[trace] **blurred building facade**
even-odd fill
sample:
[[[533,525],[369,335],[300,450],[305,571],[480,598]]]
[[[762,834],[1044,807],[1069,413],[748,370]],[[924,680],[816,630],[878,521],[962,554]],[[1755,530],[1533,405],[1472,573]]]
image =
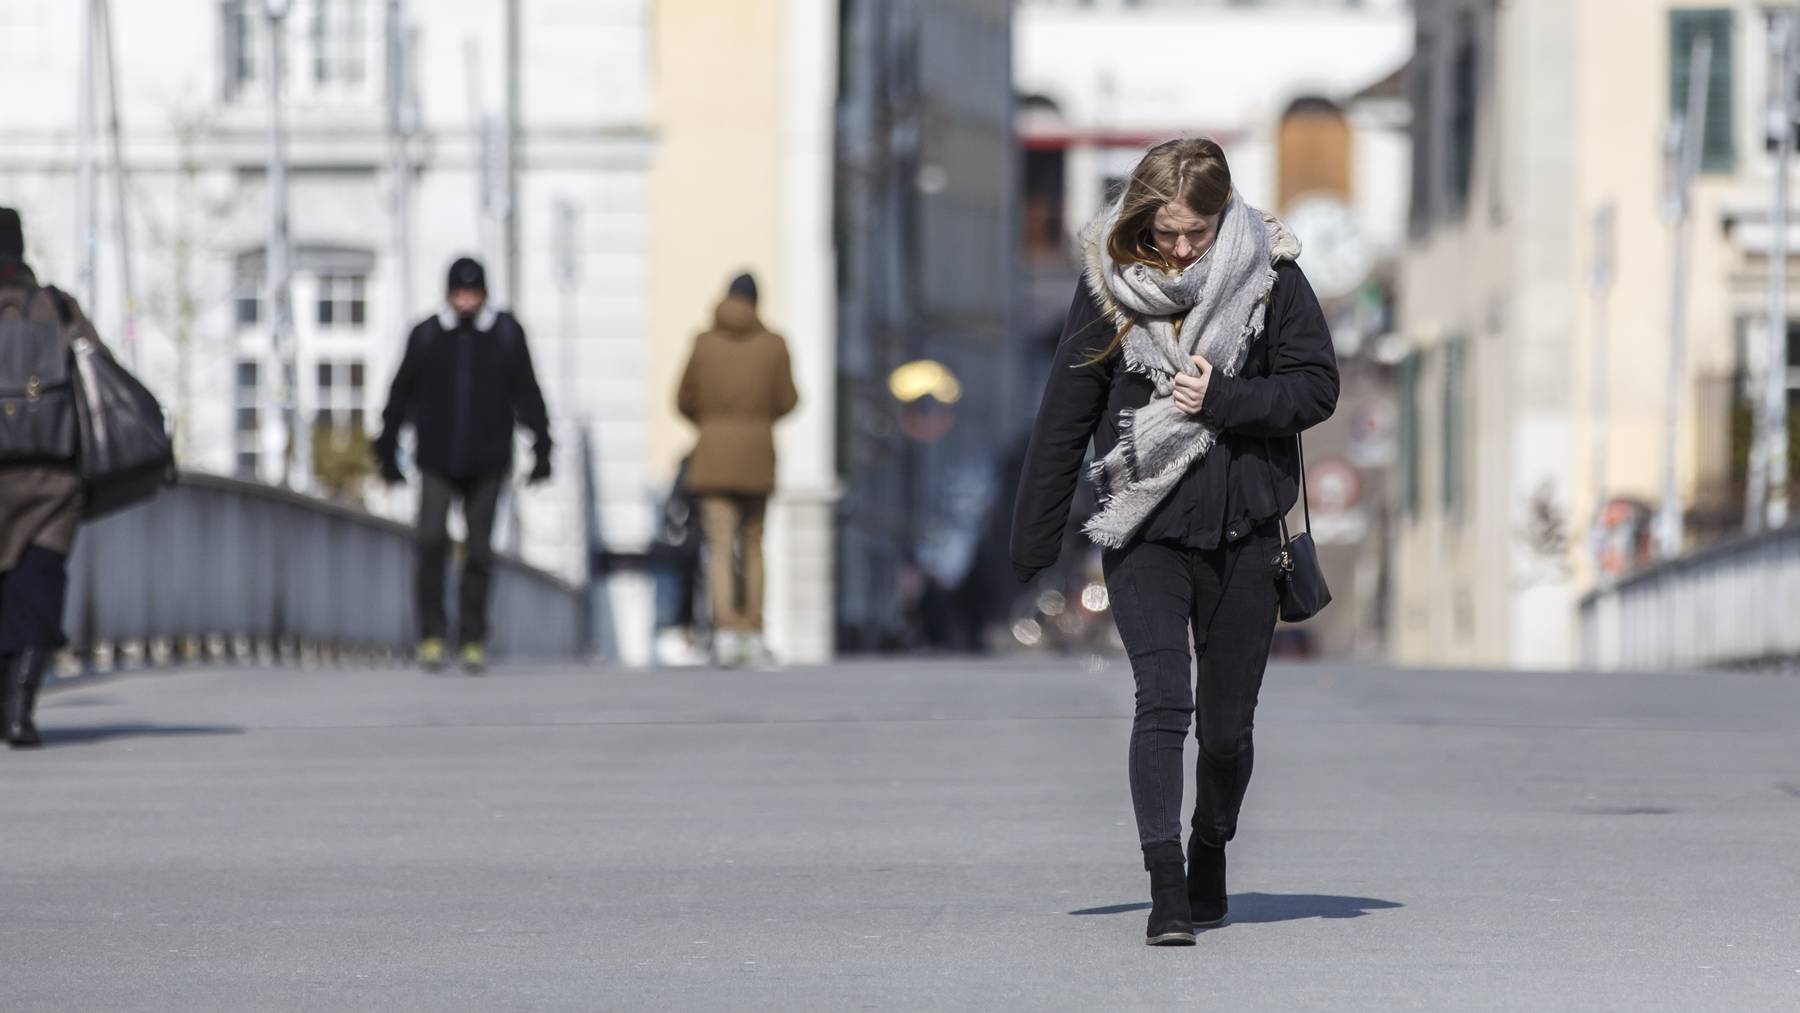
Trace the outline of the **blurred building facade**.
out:
[[[837,468],[844,485],[839,510],[839,643],[849,649],[880,649],[929,643],[964,648],[977,646],[980,629],[994,614],[1005,583],[1004,526],[993,536],[997,515],[1010,510],[1013,477],[1003,467],[1008,437],[1030,422],[1006,411],[1017,381],[1008,347],[1014,224],[1010,0],[848,0],[840,5],[836,221],[839,416]]]
[[[650,418],[647,451],[658,488],[665,488],[693,443],[693,431],[674,411],[675,391],[695,335],[710,327],[728,281],[739,271],[752,271],[760,281],[759,313],[789,344],[800,401],[798,411],[777,426],[779,484],[767,518],[768,632],[771,648],[784,660],[813,664],[830,658],[834,640],[834,512],[839,490],[834,456],[837,342],[832,177],[839,29],[837,5],[823,0],[685,0],[654,5],[654,113],[656,142],[649,187],[649,341],[643,374],[619,377],[647,391]]]
[[[1604,576],[1629,569],[1645,543],[1639,530],[1624,533],[1625,551],[1593,551],[1620,536],[1597,522],[1637,527],[1658,502],[1663,481],[1674,232],[1668,217],[1664,143],[1669,124],[1686,99],[1689,54],[1696,35],[1712,38],[1714,54],[1699,176],[1693,189],[1675,475],[1689,546],[1727,535],[1742,523],[1746,398],[1765,332],[1773,160],[1763,143],[1769,4],[1690,4],[1668,0],[1529,0],[1498,6],[1479,0],[1421,1],[1413,89],[1417,107],[1411,250],[1403,274],[1400,327],[1412,347],[1401,369],[1402,454],[1397,473],[1396,657],[1406,661],[1556,667],[1573,661],[1576,597]]]
[[[373,434],[409,327],[441,304],[445,267],[460,253],[484,257],[496,303],[514,308],[528,331],[559,446],[553,483],[514,494],[497,536],[529,561],[579,581],[587,577],[587,487],[596,490],[595,517],[610,549],[640,549],[648,535],[646,342],[647,196],[652,158],[650,4],[641,0],[402,3],[409,70],[396,74],[388,5],[379,0],[296,0],[286,21],[285,77],[298,413],[309,432],[337,436],[340,453],[300,462],[294,484],[409,520],[413,490],[388,491],[367,480],[359,436]],[[136,338],[128,343],[117,262],[116,204],[103,200],[98,283],[85,295],[115,345],[132,344],[141,370],[174,414],[185,466],[270,481],[281,475],[277,361],[262,284],[269,224],[266,24],[260,0],[190,0],[145,4],[111,3],[136,298]],[[82,5],[41,0],[0,0],[0,82],[10,93],[68,100],[9,102],[0,111],[0,201],[23,208],[31,258],[49,279],[79,291],[76,95],[82,78]],[[623,654],[643,657],[649,596],[623,578],[611,596]],[[407,102],[409,178],[397,169],[391,84]],[[397,193],[410,193],[411,243],[401,244],[393,215]]]
[[[1020,310],[1015,314],[1023,375],[1009,413],[1028,420],[1033,414],[1077,277],[1076,238],[1114,194],[1146,147],[1171,137],[1205,135],[1223,144],[1244,199],[1283,216],[1302,240],[1304,267],[1331,319],[1345,380],[1337,418],[1307,436],[1314,528],[1338,603],[1296,635],[1314,653],[1381,653],[1386,622],[1386,472],[1394,451],[1388,332],[1395,268],[1405,248],[1411,154],[1410,103],[1404,70],[1412,51],[1413,22],[1406,0],[1269,0],[1260,4],[1218,0],[1024,0],[1016,16],[1015,36],[1022,185]]]

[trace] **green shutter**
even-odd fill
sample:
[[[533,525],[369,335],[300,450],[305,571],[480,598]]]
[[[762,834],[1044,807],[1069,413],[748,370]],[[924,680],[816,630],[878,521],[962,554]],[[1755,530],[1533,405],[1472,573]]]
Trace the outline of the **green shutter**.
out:
[[[1464,500],[1464,482],[1466,469],[1467,419],[1466,363],[1468,347],[1463,339],[1451,339],[1444,344],[1441,456],[1442,464],[1441,502],[1445,515],[1454,517],[1460,513]]]
[[[1685,9],[1670,11],[1670,111],[1672,117],[1685,113],[1689,68],[1694,40],[1702,35],[1712,39],[1712,50],[1706,122],[1701,167],[1704,172],[1732,172],[1735,165],[1733,107],[1733,70],[1734,12],[1729,9]]]
[[[1418,382],[1420,367],[1420,353],[1414,352],[1401,362],[1396,369],[1396,392],[1399,405],[1398,462],[1399,495],[1401,512],[1407,516],[1416,516],[1420,509],[1419,427]]]

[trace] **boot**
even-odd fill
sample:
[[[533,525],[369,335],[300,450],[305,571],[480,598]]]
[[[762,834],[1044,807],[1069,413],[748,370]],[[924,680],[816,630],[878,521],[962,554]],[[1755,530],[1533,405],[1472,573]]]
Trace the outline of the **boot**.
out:
[[[12,663],[5,672],[6,688],[3,717],[5,737],[14,749],[33,748],[42,746],[42,740],[33,722],[33,714],[37,694],[49,659],[46,652],[38,648],[25,648],[12,659]]]
[[[1176,857],[1171,860],[1158,860],[1147,863],[1151,878],[1152,905],[1147,924],[1146,943],[1152,946],[1193,946],[1196,941],[1187,902],[1186,877],[1181,859]]]
[[[1187,894],[1191,915],[1196,928],[1214,927],[1223,923],[1228,913],[1226,882],[1226,861],[1224,848],[1208,846],[1196,832],[1189,840]]]

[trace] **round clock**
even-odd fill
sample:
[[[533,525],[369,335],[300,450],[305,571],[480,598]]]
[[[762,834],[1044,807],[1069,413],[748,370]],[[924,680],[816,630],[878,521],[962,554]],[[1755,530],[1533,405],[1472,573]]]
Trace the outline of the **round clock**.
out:
[[[1325,301],[1350,295],[1366,280],[1374,265],[1374,254],[1350,210],[1341,200],[1329,195],[1311,195],[1297,198],[1283,217],[1285,224],[1300,240],[1302,251],[1299,263],[1318,296]]]

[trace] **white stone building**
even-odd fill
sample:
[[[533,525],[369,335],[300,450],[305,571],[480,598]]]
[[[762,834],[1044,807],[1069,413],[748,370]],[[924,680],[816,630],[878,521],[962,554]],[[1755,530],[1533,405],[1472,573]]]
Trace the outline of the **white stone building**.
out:
[[[484,257],[496,301],[514,308],[527,329],[558,442],[555,481],[517,494],[497,534],[529,561],[577,580],[587,573],[577,424],[590,425],[602,529],[611,549],[637,550],[650,534],[646,399],[662,395],[645,389],[646,194],[652,154],[648,0],[523,0],[520,15],[515,204],[518,260],[509,272],[497,202],[482,210],[483,133],[498,138],[506,107],[506,4],[481,0],[406,0],[419,128],[412,149],[410,276],[404,279],[392,212],[397,178],[388,131],[388,6],[380,0],[294,0],[285,35],[298,405],[301,420],[373,433],[408,329],[441,301],[445,267],[460,253]],[[136,306],[135,340],[126,341],[111,179],[103,177],[97,282],[90,293],[78,270],[77,100],[82,76],[82,4],[50,0],[0,0],[0,90],[18,97],[0,109],[0,203],[22,209],[31,260],[46,279],[79,292],[111,341],[134,357],[177,421],[182,462],[190,468],[275,481],[281,472],[275,360],[261,288],[268,213],[266,61],[262,0],[175,0],[111,3]],[[648,594],[620,584],[611,596],[625,657],[642,658],[648,631]],[[377,512],[407,518],[414,489],[390,493],[369,484],[365,502]]]

